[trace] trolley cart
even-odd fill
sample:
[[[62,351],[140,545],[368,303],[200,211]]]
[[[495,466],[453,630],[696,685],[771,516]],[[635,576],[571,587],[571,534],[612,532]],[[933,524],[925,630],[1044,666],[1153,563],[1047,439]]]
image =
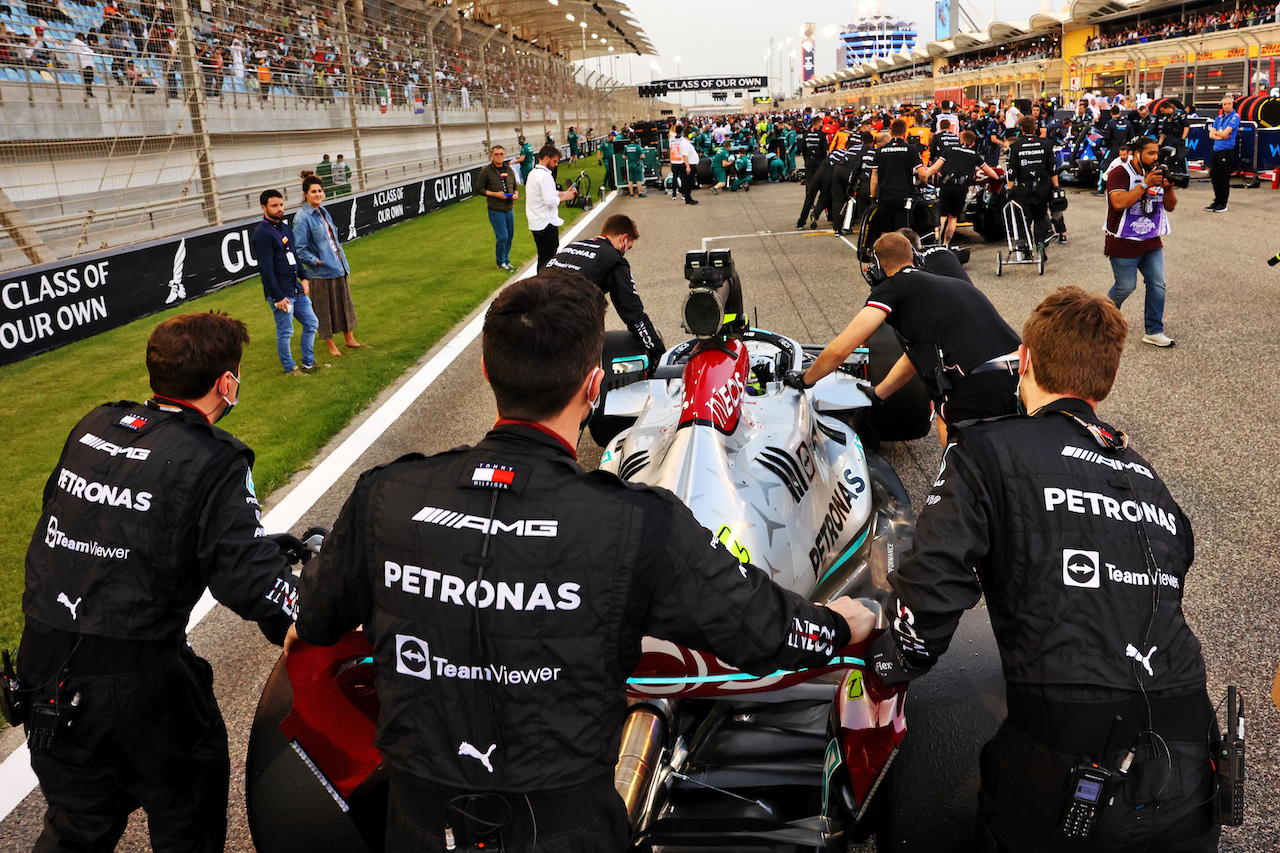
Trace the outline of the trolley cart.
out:
[[[1004,266],[1018,264],[1037,264],[1038,274],[1043,275],[1047,257],[1045,247],[1036,245],[1023,208],[1018,202],[1011,200],[1006,205],[1003,212],[1007,240],[1008,254],[1007,259],[1001,251],[997,251],[997,277],[1001,276]]]

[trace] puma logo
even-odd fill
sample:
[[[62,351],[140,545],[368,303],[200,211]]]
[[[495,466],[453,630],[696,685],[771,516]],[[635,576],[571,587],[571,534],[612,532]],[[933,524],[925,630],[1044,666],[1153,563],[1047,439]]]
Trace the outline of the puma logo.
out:
[[[1126,656],[1132,658],[1141,663],[1149,675],[1154,675],[1150,662],[1152,656],[1158,647],[1154,646],[1147,652],[1145,656],[1139,653],[1138,649],[1131,644],[1126,646]]]
[[[468,742],[463,741],[458,748],[458,755],[471,757],[481,762],[489,773],[493,773],[493,768],[489,758],[496,748],[496,743],[491,745],[483,754],[474,746]]]
[[[77,609],[82,600],[82,597],[77,598],[74,603],[71,602],[65,593],[59,593],[57,600],[57,602],[63,604],[70,610],[74,622],[77,619]]]

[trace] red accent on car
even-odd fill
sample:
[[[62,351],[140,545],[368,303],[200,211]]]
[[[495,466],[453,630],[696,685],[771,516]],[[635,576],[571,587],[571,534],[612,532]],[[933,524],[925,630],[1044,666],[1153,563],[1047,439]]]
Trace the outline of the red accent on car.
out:
[[[342,797],[347,798],[380,765],[383,758],[373,742],[379,705],[374,686],[372,649],[363,632],[349,632],[332,647],[311,646],[299,640],[284,662],[293,691],[293,706],[279,726],[287,738],[295,739]]]
[[[727,434],[733,432],[737,425],[741,411],[741,405],[749,370],[749,359],[745,343],[732,338],[723,345],[705,345],[694,354],[684,370],[683,403],[679,427],[693,424],[710,425]]]

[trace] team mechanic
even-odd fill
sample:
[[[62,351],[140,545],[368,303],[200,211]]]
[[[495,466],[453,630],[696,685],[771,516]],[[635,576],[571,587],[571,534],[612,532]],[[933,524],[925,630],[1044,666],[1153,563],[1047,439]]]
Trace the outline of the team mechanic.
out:
[[[1019,122],[1021,136],[1009,146],[1007,176],[1011,185],[1010,198],[1022,206],[1032,230],[1032,238],[1037,248],[1045,245],[1053,228],[1049,211],[1049,203],[1054,190],[1058,187],[1058,177],[1054,170],[1053,144],[1048,140],[1037,135],[1033,117],[1025,116]]]
[[[947,425],[969,419],[994,417],[1016,412],[1017,335],[980,290],[956,278],[940,276],[914,267],[915,258],[910,241],[898,232],[882,235],[873,246],[875,255],[886,278],[872,289],[865,306],[805,371],[793,370],[785,373],[783,383],[798,389],[808,388],[836,369],[886,321],[904,343],[905,353],[876,386],[866,389],[875,406],[919,374],[933,398],[938,414],[938,435],[945,445]]]
[[[364,473],[343,509],[315,570],[303,573],[298,631],[304,642],[327,644],[361,624],[372,642],[381,710],[376,741],[390,770],[387,851],[445,850],[446,840],[469,848],[482,821],[501,826],[501,848],[510,851],[622,851],[629,840],[628,816],[612,784],[625,712],[625,681],[639,658],[641,637],[647,634],[708,651],[753,673],[820,664],[868,625],[844,621],[844,611],[868,615],[845,597],[821,608],[773,584],[763,571],[738,563],[673,495],[578,467],[574,443],[601,387],[604,299],[598,288],[575,273],[552,269],[503,289],[486,313],[482,342],[483,362],[500,418],[481,443],[429,457],[412,455]]]
[[[183,314],[158,325],[147,342],[146,361],[154,396],[143,405],[126,401],[96,407],[73,429],[43,495],[43,511],[26,556],[23,610],[26,619],[17,670],[29,712],[26,724],[32,763],[48,806],[35,851],[112,850],[134,809],[146,810],[153,848],[166,851],[221,851],[226,835],[229,770],[227,734],[212,691],[212,669],[184,642],[187,622],[206,585],[218,600],[258,626],[276,645],[294,637],[291,627],[296,608],[296,584],[279,547],[262,530],[251,472],[254,452],[215,424],[239,402],[241,354],[249,336],[242,322],[220,314]]]
[[[1126,435],[1099,420],[1094,410],[1114,385],[1128,326],[1111,301],[1071,286],[1055,291],[1034,310],[1023,329],[1020,394],[1030,414],[959,425],[943,456],[943,465],[917,523],[912,550],[889,580],[899,598],[894,626],[875,640],[867,652],[876,672],[891,686],[921,675],[946,651],[961,614],[985,596],[1007,683],[1008,717],[982,752],[978,828],[987,850],[1045,853],[1161,853],[1217,850],[1219,833],[1211,806],[1210,745],[1218,736],[1199,642],[1185,622],[1181,602],[1194,551],[1191,524],[1147,461],[1129,447]],[[1067,838],[1059,830],[1076,765],[1094,759],[1114,773],[1094,794],[1099,811],[1091,837]]]
[[[650,365],[656,365],[666,348],[654,325],[645,311],[636,287],[629,263],[624,256],[638,239],[638,231],[633,219],[617,213],[606,220],[599,236],[567,245],[547,266],[579,273],[595,284],[608,295],[619,315],[637,341],[645,350]]]

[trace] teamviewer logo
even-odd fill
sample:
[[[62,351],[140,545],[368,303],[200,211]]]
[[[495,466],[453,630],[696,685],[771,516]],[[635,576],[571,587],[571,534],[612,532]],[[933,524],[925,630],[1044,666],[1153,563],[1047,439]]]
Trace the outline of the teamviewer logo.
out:
[[[396,672],[425,680],[431,679],[429,646],[427,642],[414,636],[396,634]]]
[[[1073,550],[1063,549],[1063,582],[1067,587],[1090,588],[1096,588],[1100,587],[1099,556],[1098,552],[1092,551]]]

